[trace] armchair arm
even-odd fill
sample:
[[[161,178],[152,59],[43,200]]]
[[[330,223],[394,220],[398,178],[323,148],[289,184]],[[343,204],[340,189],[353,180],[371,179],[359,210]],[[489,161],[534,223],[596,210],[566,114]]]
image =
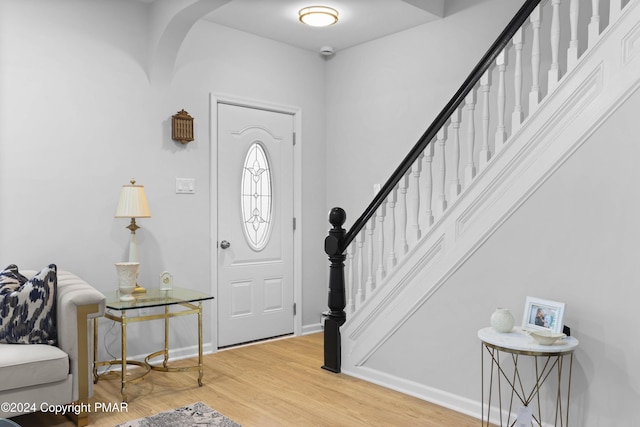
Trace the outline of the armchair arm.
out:
[[[104,295],[80,278],[69,272],[61,270],[58,273],[57,304],[57,322],[58,346],[69,355],[71,372],[73,377],[73,399],[86,402],[91,393],[90,387],[92,382],[90,381],[92,356],[91,333],[88,325],[89,319],[104,315],[106,300]]]

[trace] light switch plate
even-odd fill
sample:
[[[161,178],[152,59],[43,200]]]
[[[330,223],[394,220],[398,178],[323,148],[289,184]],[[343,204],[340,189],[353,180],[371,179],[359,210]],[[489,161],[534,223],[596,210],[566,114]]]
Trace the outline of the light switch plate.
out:
[[[176,178],[176,194],[195,194],[195,178]]]

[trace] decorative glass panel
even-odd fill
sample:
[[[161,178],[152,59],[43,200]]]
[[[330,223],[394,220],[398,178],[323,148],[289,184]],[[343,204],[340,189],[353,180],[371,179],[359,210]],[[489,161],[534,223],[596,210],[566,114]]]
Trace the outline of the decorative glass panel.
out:
[[[254,142],[250,147],[245,158],[241,186],[241,205],[245,235],[249,245],[255,250],[260,250],[265,247],[269,239],[272,223],[272,183],[270,165],[265,150],[260,143]]]

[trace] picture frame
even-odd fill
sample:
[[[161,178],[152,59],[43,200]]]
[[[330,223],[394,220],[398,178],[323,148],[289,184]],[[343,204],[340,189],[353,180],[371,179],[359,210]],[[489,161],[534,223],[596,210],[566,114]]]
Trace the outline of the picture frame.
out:
[[[524,309],[522,327],[525,330],[537,330],[548,331],[554,333],[561,333],[563,330],[563,320],[565,307],[565,303],[527,296]]]

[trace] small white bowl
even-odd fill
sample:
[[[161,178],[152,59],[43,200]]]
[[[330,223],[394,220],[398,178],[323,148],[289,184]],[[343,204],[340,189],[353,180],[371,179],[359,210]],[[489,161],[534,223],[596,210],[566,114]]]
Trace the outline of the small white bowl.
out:
[[[555,343],[558,339],[565,338],[567,334],[561,333],[555,333],[548,331],[531,331],[530,334],[538,344],[543,345],[551,345]]]

